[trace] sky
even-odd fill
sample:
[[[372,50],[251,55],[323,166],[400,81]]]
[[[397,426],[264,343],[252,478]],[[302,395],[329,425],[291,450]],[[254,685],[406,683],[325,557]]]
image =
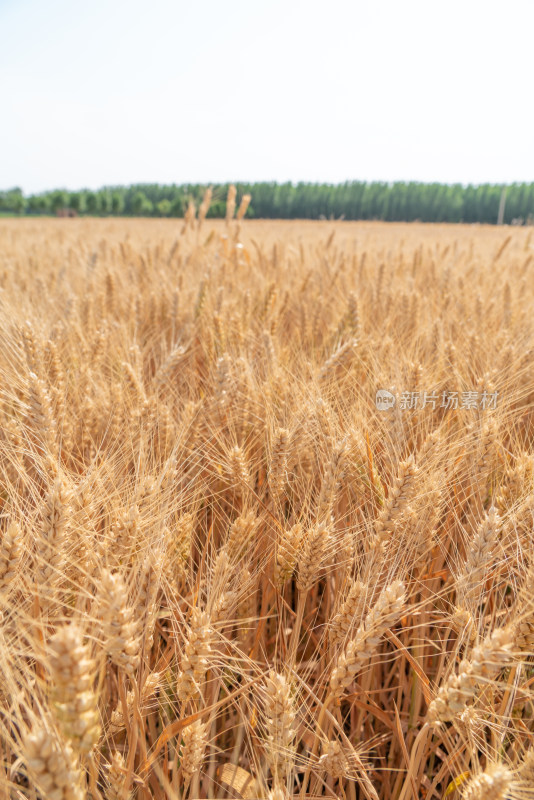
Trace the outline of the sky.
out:
[[[280,181],[411,180],[472,183],[534,181],[534,83],[533,56],[534,2],[527,0],[302,0],[90,0],[0,0],[0,190],[19,185],[26,194],[56,188],[76,189],[145,182],[171,183],[275,180]]]

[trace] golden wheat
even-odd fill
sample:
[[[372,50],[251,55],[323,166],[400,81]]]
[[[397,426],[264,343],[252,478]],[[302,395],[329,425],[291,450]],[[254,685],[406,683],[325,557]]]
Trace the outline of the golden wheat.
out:
[[[211,221],[209,189],[198,209],[190,202],[181,231],[172,220],[5,220],[0,222],[0,795],[19,800],[137,800],[365,798],[369,800],[438,800],[455,792],[459,797],[534,798],[533,636],[534,392],[533,258],[526,230],[457,226],[311,222],[264,223],[245,220],[250,198],[229,187],[226,221]]]

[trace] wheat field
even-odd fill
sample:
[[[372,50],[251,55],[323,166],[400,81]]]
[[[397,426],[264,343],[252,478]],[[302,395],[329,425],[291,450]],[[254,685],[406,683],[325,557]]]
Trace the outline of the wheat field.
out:
[[[182,220],[0,220],[0,797],[34,800],[149,800],[334,798],[377,800],[534,798],[534,455],[534,236],[528,229],[409,224],[242,221],[243,209],[218,223],[205,218],[209,198]],[[380,409],[379,389],[389,406]]]

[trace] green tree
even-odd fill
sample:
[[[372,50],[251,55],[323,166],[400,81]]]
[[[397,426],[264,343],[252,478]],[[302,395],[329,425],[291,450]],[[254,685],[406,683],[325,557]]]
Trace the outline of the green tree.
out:
[[[110,191],[106,189],[103,189],[98,192],[99,197],[100,213],[105,215],[109,214],[112,210],[112,197]]]
[[[174,217],[183,217],[184,213],[184,200],[182,196],[176,195],[171,202],[171,209],[170,214]]]
[[[86,210],[86,196],[84,192],[74,192],[70,194],[68,202],[69,207],[76,211],[79,214],[84,214]]]
[[[132,201],[132,210],[135,216],[147,216],[151,214],[153,210],[153,206],[152,202],[148,199],[146,195],[142,190],[138,190],[135,194]]]
[[[12,211],[16,214],[22,215],[26,209],[27,202],[21,192],[21,194],[14,196],[12,200]]]
[[[252,203],[246,215],[261,218],[310,218],[381,219],[395,221],[410,221],[488,223],[496,223],[502,186],[493,184],[470,185],[411,182],[375,182],[350,181],[340,184],[258,182],[236,184],[238,200],[246,193],[252,194]],[[189,198],[199,205],[207,186],[201,184],[173,185],[139,184],[126,187],[105,187],[97,192],[71,192],[56,191],[24,198],[20,187],[0,192],[0,210],[12,213],[45,213],[69,206],[81,213],[104,214],[152,215],[182,217]],[[505,214],[505,223],[517,218],[526,219],[534,213],[534,184],[508,184]],[[224,217],[228,184],[213,185],[213,201],[208,212],[210,217]]]
[[[87,213],[91,215],[96,215],[100,213],[100,195],[97,193],[89,190],[86,194],[86,203]]]
[[[20,214],[24,213],[26,206],[26,200],[21,189],[18,187],[14,188],[0,193],[0,210],[6,212]]]
[[[157,212],[159,216],[164,217],[168,217],[171,212],[171,204],[170,200],[166,199],[161,199],[156,205]]]
[[[50,214],[50,200],[49,196],[45,194],[46,195],[33,195],[28,198],[28,204],[27,209],[30,213],[41,214]]]
[[[125,208],[124,191],[116,190],[111,192],[111,213],[118,215],[123,215]]]
[[[207,218],[224,218],[226,210],[226,204],[223,200],[218,200],[211,203],[210,207],[207,214]]]
[[[68,193],[64,190],[56,190],[51,192],[49,196],[50,200],[50,208],[53,213],[57,213],[58,210],[68,207],[69,199]]]

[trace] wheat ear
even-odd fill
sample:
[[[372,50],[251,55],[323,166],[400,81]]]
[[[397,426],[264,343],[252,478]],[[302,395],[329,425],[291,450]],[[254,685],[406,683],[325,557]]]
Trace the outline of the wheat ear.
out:
[[[104,570],[101,577],[100,612],[103,624],[104,647],[112,662],[132,675],[139,662],[139,651],[140,645],[138,623],[134,616],[133,608],[128,604],[126,587],[120,574]]]
[[[182,743],[180,753],[180,765],[183,777],[186,783],[189,783],[195,774],[200,770],[204,756],[207,739],[207,732],[209,723],[202,723],[201,720],[196,720],[184,729],[182,735]]]
[[[50,730],[39,728],[28,734],[24,741],[24,756],[34,784],[47,800],[82,800],[87,796],[81,785],[82,781],[81,775],[76,765],[74,755],[70,746],[59,742]]]
[[[477,686],[482,683],[491,681],[497,676],[499,672],[511,662],[513,656],[512,649],[514,638],[513,629],[497,629],[480,644],[473,649],[471,660],[465,660],[460,663],[457,674],[451,675],[438,691],[428,710],[429,721],[436,723],[454,720],[474,698]]]
[[[397,581],[383,590],[376,604],[367,615],[363,623],[358,629],[354,639],[347,646],[345,650],[339,657],[330,679],[330,689],[334,697],[340,697],[346,689],[352,682],[357,674],[368,661],[377,648],[383,635],[392,625],[396,623],[405,604],[405,590],[402,581]]]
[[[57,719],[64,734],[79,752],[89,753],[98,740],[100,733],[100,727],[98,709],[98,696],[94,690],[95,674],[95,663],[91,656],[89,645],[84,643],[82,630],[73,624],[67,624],[58,629],[49,641],[49,668],[52,692]]]
[[[17,575],[22,555],[22,540],[20,528],[17,524],[12,522],[9,525],[2,538],[0,545],[0,594],[5,594],[9,591],[12,584]]]
[[[280,783],[293,767],[295,754],[294,749],[296,709],[290,685],[284,675],[271,670],[266,678],[264,686],[264,708],[266,720],[266,757],[276,783]]]
[[[197,696],[201,691],[205,676],[209,666],[209,658],[212,651],[213,631],[208,614],[194,607],[191,616],[191,622],[187,640],[180,663],[180,671],[177,682],[177,695],[180,701],[185,704],[189,700]]]
[[[462,796],[462,800],[503,800],[509,796],[509,790],[511,786],[513,776],[510,770],[499,764],[491,766],[485,771],[470,778],[463,787]]]

